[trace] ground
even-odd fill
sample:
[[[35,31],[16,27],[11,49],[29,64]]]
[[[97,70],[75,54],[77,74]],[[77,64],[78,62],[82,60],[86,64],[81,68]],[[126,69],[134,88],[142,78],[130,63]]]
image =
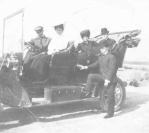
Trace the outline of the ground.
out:
[[[98,132],[107,133],[148,133],[149,131],[149,101],[149,80],[142,80],[139,87],[127,86],[126,89],[127,94],[126,99],[124,106],[122,110],[116,112],[113,118],[108,119],[104,119],[105,114],[97,111],[98,107],[98,103],[94,101],[86,101],[70,103],[58,105],[53,105],[39,108],[35,107],[31,109],[24,108],[20,109],[16,108],[10,108],[0,112],[0,131],[3,133],[35,133],[33,132],[40,133],[100,133]],[[125,74],[126,76],[126,72],[121,72],[124,73],[119,76],[123,78]]]

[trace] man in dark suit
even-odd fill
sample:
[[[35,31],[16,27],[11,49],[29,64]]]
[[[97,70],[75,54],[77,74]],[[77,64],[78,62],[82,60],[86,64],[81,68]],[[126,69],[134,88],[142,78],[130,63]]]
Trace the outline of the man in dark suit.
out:
[[[113,117],[114,113],[114,109],[115,101],[114,92],[116,85],[116,79],[117,79],[116,75],[117,71],[116,60],[115,56],[113,55],[109,52],[110,44],[109,44],[106,42],[105,41],[103,45],[102,43],[101,50],[100,48],[101,54],[99,56],[98,61],[88,66],[81,66],[80,64],[80,69],[86,69],[95,68],[93,67],[99,66],[99,74],[89,74],[88,77],[86,85],[84,89],[83,89],[85,96],[89,95],[92,88],[94,82],[98,82],[100,86],[104,84],[105,87],[107,87],[108,101],[108,110],[107,115],[103,118],[108,118]]]
[[[102,39],[99,43],[99,46],[103,44],[104,44],[105,40],[107,44],[108,42],[109,46],[109,49],[110,51],[116,42],[114,39],[109,38],[109,32],[107,28],[102,28],[101,31]]]

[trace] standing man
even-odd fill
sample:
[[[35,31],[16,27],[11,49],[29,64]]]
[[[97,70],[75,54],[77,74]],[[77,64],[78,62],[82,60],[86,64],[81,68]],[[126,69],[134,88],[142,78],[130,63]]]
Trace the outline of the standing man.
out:
[[[114,107],[115,103],[114,90],[116,86],[117,82],[116,84],[117,79],[116,75],[117,71],[116,60],[115,56],[113,55],[109,52],[110,46],[111,45],[107,43],[109,42],[103,42],[105,43],[101,45],[101,50],[100,48],[101,54],[99,57],[98,61],[88,66],[80,66],[80,69],[88,69],[93,68],[97,66],[99,66],[99,74],[89,74],[88,77],[87,81],[86,86],[84,89],[84,96],[88,96],[89,95],[92,88],[94,82],[98,82],[100,86],[104,85],[107,89],[108,99],[108,110],[107,115],[103,118],[108,118],[113,117],[114,113]]]
[[[109,38],[109,32],[107,28],[102,28],[101,31],[102,39],[99,43],[99,47],[101,45],[106,41],[106,44],[107,42],[110,46],[109,45],[110,50],[109,48],[110,52],[116,42],[114,39]]]

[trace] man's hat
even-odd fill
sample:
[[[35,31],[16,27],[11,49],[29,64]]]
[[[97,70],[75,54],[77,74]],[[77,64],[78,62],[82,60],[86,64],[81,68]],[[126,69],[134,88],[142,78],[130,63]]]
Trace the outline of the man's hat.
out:
[[[81,38],[84,38],[82,37],[87,36],[89,39],[90,35],[90,30],[86,29],[87,30],[84,30],[80,32]]]
[[[108,40],[103,40],[102,44],[101,44],[100,48],[106,47],[109,48],[110,46],[110,44],[106,41]]]
[[[43,31],[43,27],[41,26],[36,27],[34,30],[37,31]]]
[[[110,32],[106,29],[108,28],[102,28],[101,31],[101,35],[104,35],[109,33]]]

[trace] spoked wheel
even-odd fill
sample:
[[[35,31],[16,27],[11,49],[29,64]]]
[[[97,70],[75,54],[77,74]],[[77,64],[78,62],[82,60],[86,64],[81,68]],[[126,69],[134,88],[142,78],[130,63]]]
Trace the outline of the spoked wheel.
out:
[[[118,111],[119,110],[123,107],[126,96],[126,91],[123,81],[121,79],[117,78],[117,84],[115,88],[115,93],[114,91],[115,95],[115,111]],[[100,99],[100,104],[103,110],[106,111],[107,111],[108,107],[108,103],[107,90],[102,87],[99,92],[100,93],[100,97],[99,101]]]

